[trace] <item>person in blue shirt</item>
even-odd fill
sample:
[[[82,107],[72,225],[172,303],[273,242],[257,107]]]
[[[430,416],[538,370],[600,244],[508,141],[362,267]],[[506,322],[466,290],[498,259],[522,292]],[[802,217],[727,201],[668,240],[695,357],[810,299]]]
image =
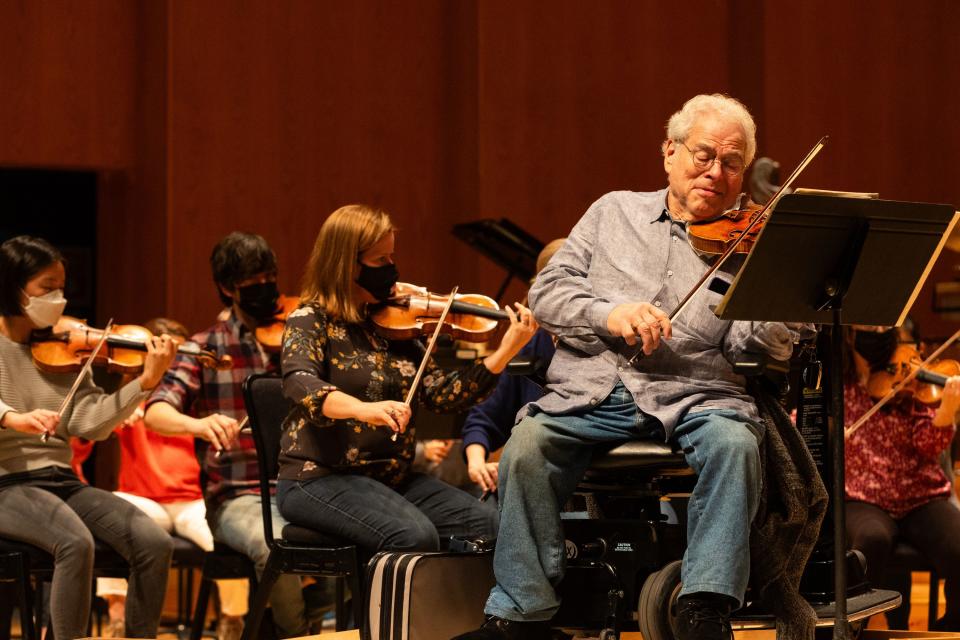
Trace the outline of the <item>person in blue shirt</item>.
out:
[[[521,407],[542,397],[544,390],[540,385],[526,376],[503,375],[499,380],[494,392],[483,402],[472,408],[467,416],[462,430],[464,455],[466,459],[469,477],[486,494],[493,494],[497,490],[498,462],[488,462],[489,455],[505,445],[516,422],[516,415]],[[541,361],[544,373],[555,352],[555,341],[552,335],[543,329],[539,329],[520,352],[517,357],[534,357]],[[538,273],[544,268],[559,248],[563,245],[565,238],[559,238],[548,243],[538,256],[536,267]]]
[[[500,379],[494,391],[487,399],[470,410],[463,427],[463,445],[469,477],[486,493],[495,493],[497,486],[497,462],[487,462],[490,453],[497,451],[507,442],[516,420],[516,414],[521,407],[542,397],[544,391],[541,386],[526,376],[503,375]],[[518,357],[534,357],[548,364],[555,353],[554,339],[547,331],[541,328],[520,352]]]

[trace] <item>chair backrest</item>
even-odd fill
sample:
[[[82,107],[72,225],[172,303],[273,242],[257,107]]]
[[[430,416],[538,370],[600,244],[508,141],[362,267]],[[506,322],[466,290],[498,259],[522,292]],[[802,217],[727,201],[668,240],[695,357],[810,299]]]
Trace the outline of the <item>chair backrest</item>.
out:
[[[257,454],[265,538],[269,546],[273,547],[275,536],[273,531],[270,499],[271,483],[275,481],[278,475],[280,442],[283,421],[293,407],[293,403],[282,395],[282,378],[271,374],[252,374],[245,379],[243,385],[243,395]]]

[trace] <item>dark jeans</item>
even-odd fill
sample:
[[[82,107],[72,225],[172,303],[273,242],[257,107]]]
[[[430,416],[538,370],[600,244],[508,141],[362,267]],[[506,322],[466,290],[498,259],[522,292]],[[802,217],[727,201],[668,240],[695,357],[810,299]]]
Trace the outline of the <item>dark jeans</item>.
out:
[[[281,479],[278,483],[277,500],[281,513],[289,522],[348,539],[367,551],[394,550],[436,551],[452,535],[495,537],[498,528],[499,516],[496,507],[430,476],[413,474],[396,490],[368,477],[356,475],[333,475],[302,482]]]
[[[848,540],[851,547],[860,551],[865,555],[867,563],[867,578],[873,585],[884,585],[890,582],[891,576],[885,575],[887,561],[897,541],[902,540],[914,547],[935,567],[940,577],[945,578],[946,614],[935,627],[946,630],[960,631],[960,510],[945,498],[933,500],[915,509],[899,520],[893,518],[881,508],[864,502],[850,501],[846,502],[846,523]],[[909,599],[909,592],[903,596]]]
[[[50,607],[54,636],[65,640],[85,636],[90,611],[94,560],[94,537],[108,544],[130,563],[130,576],[126,606],[127,635],[131,637],[156,637],[166,586],[173,545],[170,536],[137,507],[111,493],[85,485],[70,470],[54,467],[19,475],[14,483],[8,475],[0,489],[0,536],[34,545],[53,555],[55,564],[51,590]]]

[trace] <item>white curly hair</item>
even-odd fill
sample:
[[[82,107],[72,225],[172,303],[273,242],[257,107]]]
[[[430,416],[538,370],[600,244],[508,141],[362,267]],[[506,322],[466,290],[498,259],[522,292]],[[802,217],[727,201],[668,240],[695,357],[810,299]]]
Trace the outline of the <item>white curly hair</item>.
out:
[[[717,93],[698,95],[686,101],[681,109],[673,114],[669,119],[666,126],[667,139],[662,146],[662,151],[666,150],[667,141],[685,142],[698,117],[705,114],[715,114],[735,120],[742,127],[746,140],[746,154],[745,161],[748,166],[754,158],[756,151],[756,125],[751,115],[745,106],[739,101],[727,95]]]

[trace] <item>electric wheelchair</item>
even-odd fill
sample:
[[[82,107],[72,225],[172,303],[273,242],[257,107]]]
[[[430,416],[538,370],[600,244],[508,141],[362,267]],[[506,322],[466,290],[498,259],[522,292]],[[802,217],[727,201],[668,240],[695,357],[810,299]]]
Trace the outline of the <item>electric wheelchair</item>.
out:
[[[637,440],[597,451],[576,492],[562,511],[567,557],[567,574],[557,588],[563,602],[551,624],[564,632],[607,640],[618,637],[621,631],[640,630],[645,640],[673,640],[676,623],[676,602],[681,586],[681,562],[686,544],[685,507],[696,479],[681,451],[662,441]],[[831,524],[828,516],[801,581],[800,592],[817,613],[817,637],[832,638],[835,610]],[[872,590],[865,580],[863,557],[857,552],[846,552],[846,601],[851,637],[858,635],[871,615],[899,606],[901,598],[896,592]],[[736,364],[735,369],[759,382],[773,372],[778,386],[765,383],[751,385],[765,387],[764,392],[784,395],[788,371],[784,362],[778,366],[759,357]],[[749,588],[745,606],[731,616],[733,629],[775,629],[776,618],[758,602]],[[529,376],[534,382],[542,382],[545,364],[533,359],[516,359],[508,366],[508,374]]]

